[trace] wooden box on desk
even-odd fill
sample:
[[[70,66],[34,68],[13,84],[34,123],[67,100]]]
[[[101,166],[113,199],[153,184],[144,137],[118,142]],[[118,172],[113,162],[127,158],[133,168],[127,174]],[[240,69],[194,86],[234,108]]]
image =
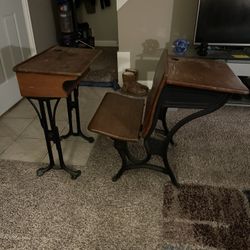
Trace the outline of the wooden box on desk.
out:
[[[16,74],[19,85],[21,95],[25,97],[67,97],[71,92],[77,84],[76,82],[69,82],[71,83],[71,87],[70,88],[66,88],[67,84],[67,81],[73,81],[72,77],[69,77],[61,75],[52,75],[33,73],[29,73],[19,72]]]
[[[84,74],[88,72],[90,65],[93,61],[101,52],[100,50],[79,48],[74,48],[55,46],[21,63],[14,67],[19,85],[21,95],[25,97],[67,97],[78,84],[78,79]]]

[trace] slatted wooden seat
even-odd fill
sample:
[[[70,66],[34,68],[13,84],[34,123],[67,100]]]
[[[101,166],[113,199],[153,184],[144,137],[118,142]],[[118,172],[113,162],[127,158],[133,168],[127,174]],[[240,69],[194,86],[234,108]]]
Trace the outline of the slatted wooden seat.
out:
[[[152,88],[146,100],[146,102],[142,99],[126,96],[115,93],[108,93],[106,94],[89,124],[88,128],[89,130],[109,137],[114,140],[114,146],[118,151],[122,160],[122,166],[119,172],[113,177],[113,181],[115,181],[121,176],[124,171],[131,169],[144,167],[160,171],[169,174],[173,183],[177,185],[176,180],[169,166],[160,167],[147,164],[152,154],[158,154],[162,156],[165,164],[163,149],[156,152],[152,149],[154,145],[150,146],[150,137],[155,127],[160,109],[158,104],[160,95],[166,82],[168,64],[167,66],[168,57],[166,49],[162,54],[157,66],[153,82]],[[142,138],[144,139],[145,146],[147,155],[144,159],[140,160],[135,159],[130,153],[128,149],[127,142],[132,141],[137,141]]]

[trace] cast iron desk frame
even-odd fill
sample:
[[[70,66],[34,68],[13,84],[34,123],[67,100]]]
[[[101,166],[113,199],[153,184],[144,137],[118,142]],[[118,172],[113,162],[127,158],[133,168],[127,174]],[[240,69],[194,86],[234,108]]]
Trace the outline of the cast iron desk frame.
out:
[[[80,136],[91,143],[94,141],[94,137],[88,137],[82,133],[80,123],[79,106],[79,102],[78,98],[79,94],[79,78],[83,75],[88,72],[90,64],[101,52],[98,50],[83,49],[55,46],[33,57],[18,65],[14,69],[16,72],[21,94],[22,96],[26,97],[33,107],[37,114],[44,132],[49,159],[49,166],[37,169],[37,175],[41,176],[46,172],[53,168],[56,169],[62,169],[69,173],[72,179],[76,179],[81,174],[81,170],[75,170],[66,166],[64,162],[60,140],[68,137],[71,135],[76,136]],[[67,98],[67,107],[69,130],[67,134],[60,136],[58,128],[56,125],[56,111],[61,98]],[[55,143],[59,159],[59,167],[55,166],[55,163],[52,150],[51,142]],[[72,116],[73,109],[75,110],[76,124],[76,132],[73,131]],[[54,107],[52,110],[51,102],[55,101]],[[38,101],[38,108],[35,104],[34,101]]]
[[[180,58],[170,57],[169,73],[166,84],[161,94],[161,95],[158,107],[158,119],[161,120],[165,136],[163,143],[164,151],[168,154],[169,143],[173,143],[173,137],[178,130],[190,121],[216,111],[220,108],[227,102],[231,95],[235,93],[240,94],[249,94],[249,91],[245,85],[234,75],[227,65],[221,62],[213,62],[209,60],[203,60],[188,58]],[[179,120],[169,131],[166,120],[166,116],[168,108],[174,108],[195,109],[199,110]],[[170,168],[167,155],[165,165]],[[211,71],[210,66],[214,66],[214,70]],[[214,74],[209,74],[209,72]]]
[[[205,90],[201,90],[190,88],[191,89],[186,89],[182,87],[172,86],[166,86],[163,91],[160,102],[159,119],[161,122],[164,129],[164,133],[165,137],[163,141],[159,143],[159,140],[149,139],[149,143],[152,144],[152,140],[154,145],[158,145],[163,148],[166,155],[165,161],[165,165],[168,169],[172,169],[169,164],[168,157],[168,151],[170,143],[174,144],[173,138],[179,129],[189,122],[193,120],[211,113],[217,110],[223,106],[227,101],[231,94],[227,93],[223,93]],[[198,109],[199,110],[185,117],[180,120],[170,129],[168,129],[166,116],[168,108]],[[172,178],[172,183],[178,186],[176,179]],[[157,146],[154,147],[157,148]]]
[[[123,162],[122,167],[113,178],[113,182],[120,178],[124,171],[137,168],[147,168],[165,173],[169,175],[172,182],[175,186],[179,186],[168,160],[168,154],[169,144],[173,142],[173,137],[179,129],[189,122],[197,118],[204,116],[217,110],[223,106],[231,95],[235,93],[240,94],[250,94],[247,88],[231,70],[225,63],[208,60],[187,58],[176,58],[170,56],[168,62],[168,68],[166,72],[167,76],[165,77],[166,81],[165,85],[160,95],[155,112],[152,125],[149,133],[144,139],[144,144],[146,151],[146,155],[144,159],[140,160],[135,158],[129,151],[127,142],[115,140],[115,147],[121,156]],[[198,109],[198,110],[177,122],[170,130],[167,126],[166,117],[168,108]],[[156,166],[148,163],[152,155],[160,155],[164,162],[164,167]],[[156,131],[156,125],[158,120],[162,121],[164,137],[154,136],[153,132]]]

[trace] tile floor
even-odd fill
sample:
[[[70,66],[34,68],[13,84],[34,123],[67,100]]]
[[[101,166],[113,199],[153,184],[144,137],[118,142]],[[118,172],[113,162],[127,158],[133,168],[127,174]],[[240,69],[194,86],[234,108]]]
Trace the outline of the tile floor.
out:
[[[44,135],[38,117],[31,104],[24,98],[10,110],[0,117],[0,159],[11,160],[16,160],[32,162],[41,162],[46,163],[49,161],[47,151]],[[97,135],[87,131],[87,126],[104,95],[108,91],[113,91],[109,88],[81,87],[79,89],[79,100],[80,112],[81,126],[83,133],[90,135],[96,138]],[[67,165],[85,165],[94,143],[90,143],[79,137],[72,136],[62,141],[62,145],[64,160]],[[68,130],[66,100],[61,98],[56,114],[56,122],[60,132],[60,134],[66,134]],[[56,163],[58,163],[57,153],[54,144],[53,146],[54,155]]]

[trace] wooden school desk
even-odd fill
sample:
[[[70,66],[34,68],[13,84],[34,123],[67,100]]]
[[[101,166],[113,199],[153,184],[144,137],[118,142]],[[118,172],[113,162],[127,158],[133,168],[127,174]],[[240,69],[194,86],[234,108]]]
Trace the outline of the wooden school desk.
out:
[[[174,185],[178,186],[177,180],[168,161],[168,149],[174,135],[180,128],[188,122],[194,119],[212,112],[224,105],[228,98],[233,93],[246,94],[250,93],[247,88],[231,70],[225,63],[216,61],[198,59],[174,57],[169,55],[165,49],[159,60],[156,68],[152,87],[145,103],[142,99],[134,98],[114,93],[107,93],[104,97],[88,127],[92,131],[103,135],[112,138],[114,143],[114,147],[118,152],[121,158],[121,166],[117,174],[113,176],[112,180],[116,181],[122,176],[125,171],[140,168],[146,168],[162,172],[168,175]],[[199,109],[194,111],[194,113],[184,118],[178,122],[169,130],[167,126],[166,112],[169,107]],[[129,151],[128,142],[138,142],[142,139],[145,151],[144,157],[141,154],[139,159]],[[150,163],[151,155],[156,155],[160,156],[164,165],[161,166]],[[156,127],[158,119],[162,121],[164,130],[159,132],[164,134],[160,136],[156,133],[159,131]]]
[[[164,152],[168,153],[169,144],[173,142],[173,136],[179,129],[187,123],[197,118],[215,111],[224,105],[228,100],[232,94],[240,94],[245,95],[249,94],[249,90],[233,72],[225,62],[213,60],[205,59],[181,57],[169,56],[168,62],[168,66],[165,86],[161,94],[159,106],[159,114],[158,119],[161,120],[164,130],[166,136],[164,142]],[[168,108],[174,108],[197,109],[191,114],[177,122],[170,130],[168,129],[166,116]],[[168,159],[165,164],[169,167]]]
[[[80,126],[80,122],[78,98],[79,91],[78,90],[80,77],[88,72],[90,65],[101,52],[100,50],[79,48],[74,48],[55,46],[21,63],[14,67],[22,96],[27,98],[34,108],[39,118],[42,127],[44,131],[49,158],[49,166],[37,170],[37,175],[40,176],[54,167],[55,167],[55,164],[52,151],[51,142],[55,142],[60,162],[60,168],[66,171],[70,174],[72,179],[76,179],[81,174],[81,170],[74,170],[66,166],[64,162],[60,139],[65,138],[71,135],[80,136],[90,142],[94,141],[93,137],[88,137],[82,133]],[[61,98],[67,98],[67,106],[68,114],[69,130],[67,134],[61,137],[60,137],[56,123],[56,110]],[[73,132],[72,117],[72,111],[75,109],[77,132]],[[54,99],[55,103],[54,107],[52,108],[51,103]],[[38,102],[38,107],[36,106],[34,101]]]

